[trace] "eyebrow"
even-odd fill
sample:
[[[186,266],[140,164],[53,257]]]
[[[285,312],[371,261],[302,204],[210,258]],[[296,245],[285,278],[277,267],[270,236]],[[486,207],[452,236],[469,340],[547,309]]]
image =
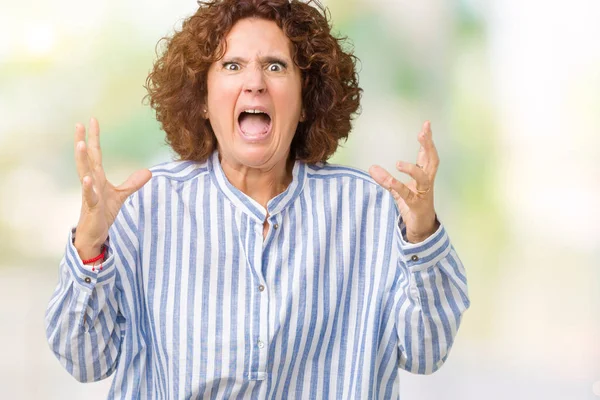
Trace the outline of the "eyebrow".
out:
[[[276,62],[283,63],[286,67],[291,61],[287,57],[283,57],[276,55],[270,55],[266,56],[262,56],[258,58],[262,64]],[[233,57],[224,56],[221,61],[224,62],[234,62],[243,64],[248,62],[248,60],[242,57],[232,56]]]

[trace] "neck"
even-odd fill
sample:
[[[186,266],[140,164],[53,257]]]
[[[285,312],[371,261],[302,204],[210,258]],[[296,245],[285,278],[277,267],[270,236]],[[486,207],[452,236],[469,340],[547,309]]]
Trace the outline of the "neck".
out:
[[[293,160],[284,161],[266,169],[248,167],[244,165],[230,162],[220,157],[221,166],[227,178],[231,184],[267,209],[267,204],[270,200],[286,190],[292,180]]]

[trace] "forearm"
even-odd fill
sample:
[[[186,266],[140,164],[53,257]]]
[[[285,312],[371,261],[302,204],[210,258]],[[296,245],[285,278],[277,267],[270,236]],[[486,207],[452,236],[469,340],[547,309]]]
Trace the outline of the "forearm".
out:
[[[60,276],[58,285],[50,301],[46,314],[46,334],[51,348],[65,368],[77,379],[82,382],[99,380],[109,375],[114,368],[121,338],[115,282],[116,274],[112,264],[114,256],[110,250],[101,270],[92,271],[90,266],[83,265],[74,247],[70,242],[60,266]]]
[[[434,372],[443,364],[451,348],[463,314],[469,306],[466,277],[464,268],[449,240],[444,228],[440,227],[437,232],[425,242],[413,245],[400,243],[403,255],[398,266],[402,274],[397,305],[397,323],[400,346],[400,366],[410,372],[425,374]]]

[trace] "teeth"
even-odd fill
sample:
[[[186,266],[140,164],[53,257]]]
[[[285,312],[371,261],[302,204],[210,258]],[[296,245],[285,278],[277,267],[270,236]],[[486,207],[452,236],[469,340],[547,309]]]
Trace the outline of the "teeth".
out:
[[[264,112],[259,110],[251,109],[247,109],[249,110],[244,110],[244,112],[253,114],[257,114],[261,113],[262,114],[267,114]]]

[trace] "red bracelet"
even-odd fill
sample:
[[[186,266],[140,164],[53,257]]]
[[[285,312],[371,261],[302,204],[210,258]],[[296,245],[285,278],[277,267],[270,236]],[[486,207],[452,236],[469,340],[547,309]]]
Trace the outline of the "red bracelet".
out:
[[[94,263],[102,259],[103,260],[105,256],[106,250],[106,248],[103,244],[101,253],[97,256],[93,258],[86,260],[82,260],[83,265],[84,264],[87,264]],[[93,265],[92,267],[92,271],[95,271],[95,267]],[[101,264],[99,268],[101,270],[103,269]]]

